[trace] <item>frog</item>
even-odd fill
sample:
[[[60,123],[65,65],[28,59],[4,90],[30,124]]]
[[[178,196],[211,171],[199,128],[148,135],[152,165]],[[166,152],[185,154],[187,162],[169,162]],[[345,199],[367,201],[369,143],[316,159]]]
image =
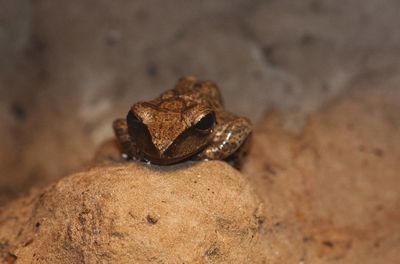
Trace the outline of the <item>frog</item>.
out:
[[[216,83],[208,80],[203,81],[191,76],[180,78],[173,88],[165,91],[158,97],[149,101],[141,101],[133,104],[125,118],[118,118],[113,123],[113,129],[123,157],[129,160],[139,160],[158,165],[169,165],[188,160],[225,160],[235,167],[239,168],[247,151],[249,139],[252,131],[252,124],[248,118],[239,116],[225,110],[220,91]]]

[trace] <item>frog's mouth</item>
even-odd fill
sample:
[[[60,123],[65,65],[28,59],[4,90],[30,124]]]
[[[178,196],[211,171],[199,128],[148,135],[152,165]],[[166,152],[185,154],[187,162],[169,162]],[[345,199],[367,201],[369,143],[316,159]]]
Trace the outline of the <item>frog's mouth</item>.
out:
[[[200,146],[198,146],[194,151],[193,149],[189,151],[180,152],[176,152],[177,147],[173,145],[164,152],[162,153],[156,151],[154,152],[148,153],[145,151],[141,151],[142,158],[145,160],[158,165],[169,165],[181,162],[189,159],[195,156],[205,149],[204,148],[208,145],[205,143]]]
[[[186,156],[176,157],[156,157],[148,155],[144,153],[143,154],[143,159],[151,163],[158,165],[169,165],[178,163],[186,160],[196,154]]]

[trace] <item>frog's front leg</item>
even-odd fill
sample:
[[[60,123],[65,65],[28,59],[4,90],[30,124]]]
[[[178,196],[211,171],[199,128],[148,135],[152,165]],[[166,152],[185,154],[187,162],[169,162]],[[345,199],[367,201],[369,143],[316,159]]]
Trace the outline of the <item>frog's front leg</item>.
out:
[[[126,119],[120,118],[116,119],[113,123],[113,129],[117,139],[122,152],[123,157],[128,159],[135,158],[136,156],[135,145],[132,141],[129,134],[128,129],[128,127]]]
[[[245,118],[229,115],[226,119],[229,121],[223,121],[223,125],[217,125],[214,132],[214,136],[211,143],[204,151],[199,154],[199,158],[203,159],[218,160],[223,160],[231,157],[236,155],[238,151],[242,150],[245,143],[251,132],[251,124],[249,120]]]

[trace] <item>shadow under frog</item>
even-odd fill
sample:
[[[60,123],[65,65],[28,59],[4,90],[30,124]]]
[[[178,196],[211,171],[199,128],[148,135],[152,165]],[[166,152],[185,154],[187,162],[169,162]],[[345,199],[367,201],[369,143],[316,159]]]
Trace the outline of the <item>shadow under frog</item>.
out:
[[[224,110],[219,90],[215,83],[208,81],[199,81],[191,76],[180,79],[174,88],[166,91],[154,100],[135,103],[128,112],[127,117],[115,120],[113,124],[113,128],[123,155],[126,159],[141,160],[160,165],[168,165],[187,160],[226,160],[236,167],[240,167],[242,157],[247,147],[248,138],[251,133],[251,122],[246,118],[237,116]]]

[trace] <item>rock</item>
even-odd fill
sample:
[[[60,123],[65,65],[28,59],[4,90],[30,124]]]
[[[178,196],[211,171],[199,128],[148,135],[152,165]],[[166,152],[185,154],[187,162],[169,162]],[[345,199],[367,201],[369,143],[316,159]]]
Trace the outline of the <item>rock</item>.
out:
[[[382,72],[378,74],[369,74],[367,81],[364,75],[353,86],[353,91],[344,98],[340,98],[320,111],[311,115],[305,128],[301,134],[295,135],[282,127],[282,117],[277,113],[273,113],[255,127],[253,141],[248,160],[243,169],[243,173],[249,175],[261,198],[268,202],[265,207],[270,219],[271,233],[275,233],[282,245],[274,245],[284,260],[277,263],[397,263],[400,258],[399,244],[400,246],[400,191],[399,187],[400,155],[400,120],[397,114],[400,112],[398,83],[400,79]]]
[[[132,162],[99,165],[62,179],[46,188],[34,191],[27,197],[19,199],[2,208],[0,212],[0,256],[5,261],[21,263],[221,263],[262,263],[265,258],[259,247],[262,243],[264,220],[262,213],[262,204],[243,175],[223,162],[211,161],[197,163],[191,162],[169,167],[160,167]]]

